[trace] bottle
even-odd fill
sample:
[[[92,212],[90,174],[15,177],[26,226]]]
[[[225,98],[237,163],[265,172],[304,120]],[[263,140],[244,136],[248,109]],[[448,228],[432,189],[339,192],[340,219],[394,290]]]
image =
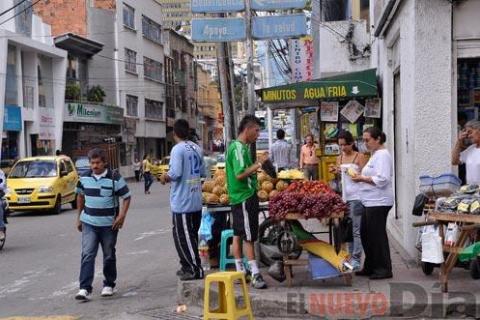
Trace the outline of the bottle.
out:
[[[201,262],[201,266],[204,271],[207,271],[211,269],[209,258],[209,249],[207,241],[203,239],[200,240],[198,251],[199,249],[199,254]]]

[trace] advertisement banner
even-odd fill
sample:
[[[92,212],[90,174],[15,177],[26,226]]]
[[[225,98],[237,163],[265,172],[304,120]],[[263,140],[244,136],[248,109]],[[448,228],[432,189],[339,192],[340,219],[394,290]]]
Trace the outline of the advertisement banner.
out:
[[[246,39],[246,26],[244,18],[206,18],[204,19],[192,19],[192,40],[195,42],[219,42],[242,41]]]
[[[118,107],[102,105],[98,105],[86,103],[66,103],[66,111],[64,115],[64,121],[69,122],[84,122],[88,123],[111,124],[115,124],[119,125],[123,124],[123,109]]]
[[[245,11],[245,2],[242,0],[191,0],[191,7],[192,13],[219,13],[236,12]]]
[[[55,140],[55,116],[54,109],[52,108],[40,107],[39,110],[39,139],[42,140]]]
[[[300,37],[307,34],[307,26],[305,14],[292,14],[290,15],[269,16],[257,17],[259,16],[253,17],[252,26],[252,36],[256,39],[272,39],[279,38]]]
[[[265,11],[285,10],[290,9],[301,9],[305,8],[306,4],[306,0],[252,0],[251,4],[252,10]]]
[[[290,39],[289,42],[290,53],[289,51],[290,64],[292,71],[292,82],[308,81],[313,79],[313,42],[311,37],[307,36],[299,39]]]
[[[5,105],[4,114],[3,131],[21,131],[22,129],[22,124],[21,109],[19,106],[13,105]]]

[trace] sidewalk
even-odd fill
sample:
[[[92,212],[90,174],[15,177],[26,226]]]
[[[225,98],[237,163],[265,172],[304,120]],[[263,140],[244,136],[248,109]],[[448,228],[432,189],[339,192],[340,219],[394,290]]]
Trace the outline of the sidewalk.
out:
[[[449,294],[442,294],[439,283],[439,268],[436,268],[432,275],[426,277],[416,262],[411,260],[390,237],[390,241],[394,278],[387,280],[371,280],[367,278],[354,276],[352,287],[345,286],[342,278],[315,281],[311,280],[308,270],[304,267],[294,267],[294,280],[292,288],[288,288],[286,282],[280,283],[268,276],[266,269],[262,270],[265,279],[270,287],[266,290],[260,290],[250,289],[250,296],[255,317],[267,317],[271,319],[316,319],[320,318],[337,319],[360,319],[389,317],[430,318],[445,318],[473,317],[480,318],[480,282],[473,281],[468,270],[461,268],[455,268],[452,272],[449,280]],[[191,309],[203,308],[203,296],[204,292],[203,281],[192,281],[188,282],[179,282],[178,297],[180,303],[184,303]]]

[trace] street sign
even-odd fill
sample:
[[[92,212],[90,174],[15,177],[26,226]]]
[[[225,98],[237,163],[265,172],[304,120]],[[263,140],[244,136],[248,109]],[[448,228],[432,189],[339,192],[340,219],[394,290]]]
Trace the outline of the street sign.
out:
[[[301,9],[305,8],[306,4],[306,0],[251,0],[251,7],[253,10],[264,11],[287,10],[288,9]]]
[[[245,11],[245,4],[244,0],[191,0],[191,9],[193,13],[219,13],[234,12]]]
[[[257,17],[253,17],[252,26],[252,34],[253,38],[258,39],[290,38],[303,36],[307,34],[306,17],[304,14],[292,14],[290,15],[271,16]]]
[[[192,19],[192,40],[195,42],[220,42],[241,41],[246,39],[246,28],[245,19],[241,18],[204,18],[200,19]]]

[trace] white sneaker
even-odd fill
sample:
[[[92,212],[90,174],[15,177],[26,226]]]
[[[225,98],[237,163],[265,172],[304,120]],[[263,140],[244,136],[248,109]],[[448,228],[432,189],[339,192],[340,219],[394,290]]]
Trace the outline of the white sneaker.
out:
[[[81,288],[75,297],[76,300],[86,301],[90,299],[89,298],[90,293],[86,290]]]
[[[4,231],[2,230],[0,230],[0,241],[6,240],[5,239],[6,235]]]
[[[108,297],[112,296],[114,292],[113,293],[113,288],[108,286],[104,286],[106,287],[103,287],[101,294],[102,297]]]

